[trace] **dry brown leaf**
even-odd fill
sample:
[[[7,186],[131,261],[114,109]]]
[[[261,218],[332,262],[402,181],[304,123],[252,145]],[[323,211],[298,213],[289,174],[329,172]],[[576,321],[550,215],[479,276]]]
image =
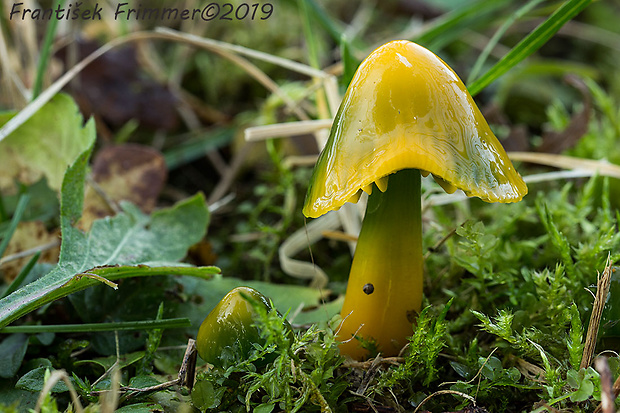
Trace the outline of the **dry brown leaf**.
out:
[[[133,144],[120,145],[105,147],[98,152],[94,160],[92,168],[92,178],[96,185],[89,185],[86,190],[83,215],[79,225],[83,229],[88,229],[94,220],[114,214],[118,202],[125,200],[137,205],[143,212],[150,213],[154,208],[167,176],[167,171],[164,158],[159,152],[149,147]]]
[[[59,239],[59,231],[49,232],[42,221],[25,221],[19,223],[5,252],[4,257],[10,256],[26,250],[50,243]],[[26,257],[5,262],[0,270],[6,283],[12,282],[31,257]],[[57,263],[60,247],[56,247],[42,252],[38,262],[42,262]]]
[[[82,111],[86,116],[93,114],[105,121],[111,128],[118,128],[135,118],[142,126],[155,130],[171,131],[177,127],[179,120],[175,107],[177,100],[167,87],[149,78],[143,70],[137,56],[136,45],[132,44],[108,52],[82,70],[75,82],[71,84],[71,93],[79,104]],[[79,40],[74,47],[79,61],[96,50],[98,46],[95,41]],[[68,57],[72,54],[66,48],[59,51],[57,56],[69,67],[73,65]]]

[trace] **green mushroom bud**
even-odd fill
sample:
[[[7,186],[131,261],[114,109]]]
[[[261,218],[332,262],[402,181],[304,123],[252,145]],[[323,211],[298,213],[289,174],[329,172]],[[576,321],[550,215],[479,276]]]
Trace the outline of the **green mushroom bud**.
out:
[[[268,299],[262,294],[256,290],[248,287],[237,287],[228,293],[207,316],[200,326],[197,338],[197,350],[200,357],[207,362],[217,367],[225,368],[241,360],[246,360],[251,354],[256,344],[265,345],[265,340],[260,333],[260,328],[257,324],[259,317],[253,305],[264,306],[267,311],[272,310]],[[288,330],[292,333],[292,329],[286,320],[284,322]]]

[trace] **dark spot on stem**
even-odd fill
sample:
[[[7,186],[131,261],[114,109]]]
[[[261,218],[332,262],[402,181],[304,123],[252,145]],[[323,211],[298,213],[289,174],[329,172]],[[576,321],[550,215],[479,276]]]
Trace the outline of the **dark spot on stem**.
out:
[[[363,292],[368,295],[372,294],[374,292],[374,288],[373,284],[369,283],[368,283],[363,286]]]

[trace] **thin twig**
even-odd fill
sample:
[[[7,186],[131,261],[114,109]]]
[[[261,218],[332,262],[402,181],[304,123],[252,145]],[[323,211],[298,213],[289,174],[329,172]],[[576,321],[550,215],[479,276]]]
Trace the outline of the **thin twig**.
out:
[[[92,383],[91,387],[93,387],[109,375],[116,367],[120,365],[120,352],[119,347],[118,331],[114,331],[115,337],[116,359],[116,360],[110,368],[104,372],[104,374],[98,378],[95,382]],[[93,394],[95,393],[97,392],[93,392]]]
[[[106,206],[116,214],[118,214],[122,211],[120,207],[117,202],[108,195],[98,182],[96,182],[91,174],[89,174],[86,179],[88,184],[104,201],[106,204]]]
[[[279,97],[285,104],[297,117],[303,121],[308,121],[310,118],[297,103],[284,92],[277,83],[255,65],[251,63],[246,59],[230,52],[219,49],[214,49],[211,51],[231,61],[244,69],[244,71],[255,79],[271,92]]]
[[[612,392],[613,396],[612,395],[612,400],[615,400],[620,394],[620,375],[615,381],[613,384],[612,388]],[[603,411],[602,403],[600,403],[595,410],[594,413],[602,413]]]
[[[602,413],[615,413],[615,408],[614,404],[615,396],[613,392],[612,375],[606,357],[597,357],[594,361],[595,368],[600,373],[601,391],[601,403],[600,405]]]
[[[44,401],[46,396],[52,389],[60,380],[64,381],[64,382],[69,390],[73,404],[76,413],[83,413],[83,408],[79,400],[77,393],[70,380],[68,375],[65,370],[54,370],[49,377],[39,395],[34,411],[36,412],[40,412]]]
[[[16,107],[26,103],[30,98],[30,93],[22,81],[17,74],[16,71],[11,68],[9,50],[4,35],[4,30],[0,30],[0,73],[3,73],[2,81],[11,96],[10,101],[14,102]],[[22,65],[21,70],[27,72]]]
[[[480,376],[482,371],[490,359],[497,350],[499,348],[495,347],[487,357],[484,362],[481,366],[476,374],[468,381],[464,384],[469,384],[473,382]],[[440,388],[442,386],[456,384],[459,382],[445,382],[440,384]]]
[[[580,368],[586,368],[590,366],[595,349],[601,318],[609,290],[612,272],[611,265],[611,256],[609,253],[608,256],[603,274],[598,276],[597,285],[596,297],[594,301],[588,329],[586,336]]]
[[[117,367],[112,373],[111,378],[111,382],[110,389],[105,391],[100,398],[101,409],[101,413],[114,413],[118,405],[120,397],[120,367]]]
[[[213,214],[215,213],[235,199],[236,196],[235,193],[230,193],[225,196],[217,201],[212,203],[208,205],[209,211],[212,215]]]
[[[201,47],[224,55],[226,51],[255,58],[273,63],[309,76],[321,78],[325,82],[326,92],[333,96],[337,89],[337,83],[335,77],[322,71],[303,64],[239,46],[178,32],[165,28],[158,28],[153,32],[136,32],[114,39],[98,49],[79,62],[58,79],[16,115],[0,128],[0,142],[25,122],[31,117],[87,66],[102,55],[119,46],[135,41],[157,39],[179,41]],[[338,97],[332,96],[330,100],[330,105],[335,103]]]
[[[446,241],[450,238],[456,234],[457,229],[456,227],[453,229],[441,239],[434,245],[428,248],[428,250],[425,254],[423,258],[426,260],[430,257],[431,254],[437,252]],[[465,224],[463,222],[463,224],[461,226]]]
[[[175,386],[187,386],[191,390],[193,386],[195,378],[195,370],[197,353],[196,349],[195,340],[189,338],[184,356],[181,367],[180,367],[177,379],[151,386],[142,388],[138,388],[127,386],[123,386],[119,388],[119,392],[130,393],[126,398],[129,399],[136,396],[168,389]],[[110,391],[108,390],[107,390],[89,392],[91,396],[100,395]],[[97,382],[93,383],[93,386],[107,375],[117,364],[116,362]]]
[[[372,367],[375,362],[375,359],[373,359],[362,362],[351,360],[347,360],[343,362],[342,366],[347,368],[368,369]],[[389,357],[387,358],[381,358],[378,363],[381,365],[395,365],[397,366],[401,364],[405,361],[405,357]]]
[[[297,167],[312,166],[316,163],[317,159],[317,155],[301,155],[299,156],[295,155],[287,156],[283,161],[283,166],[287,168]]]
[[[60,245],[60,240],[54,240],[54,241],[26,250],[0,258],[0,266],[12,261],[36,254],[36,253],[46,251],[56,247]]]
[[[546,153],[524,152],[509,152],[508,155],[512,161],[519,161],[551,166],[563,169],[578,169],[597,170],[600,174],[616,178],[620,178],[620,167],[605,160],[594,160],[562,155]]]
[[[276,138],[285,138],[293,136],[299,136],[311,133],[324,129],[329,129],[333,123],[332,119],[321,119],[317,120],[309,120],[283,123],[246,128],[244,134],[246,141],[258,141]],[[313,158],[316,162],[316,157]]]
[[[178,381],[180,385],[186,385],[191,391],[193,387],[195,376],[195,369],[196,365],[197,353],[196,341],[190,338],[188,342],[181,367],[178,374]]]
[[[179,378],[171,381],[148,387],[142,388],[136,388],[127,386],[123,386],[119,387],[119,392],[130,392],[140,394],[164,390],[179,384]],[[107,393],[110,390],[100,390],[98,391],[94,391],[89,393],[90,396],[95,396]]]
[[[316,69],[310,66],[263,52],[224,42],[205,38],[191,34],[179,32],[168,28],[159,27],[155,29],[155,33],[159,34],[166,38],[196,45],[213,50],[225,50],[274,64],[293,71],[312,77],[318,77],[323,79],[331,77],[330,75],[321,70]]]
[[[322,230],[321,234],[323,238],[335,241],[344,241],[342,242],[356,241],[358,240],[358,236],[350,234],[345,233],[341,231],[331,230]]]
[[[250,143],[245,143],[233,156],[225,175],[220,180],[210,194],[208,198],[208,204],[211,205],[217,202],[226,196],[227,192],[233,183],[236,176],[254,147],[254,145]]]
[[[540,367],[525,360],[518,357],[516,367],[523,376],[534,382],[543,383],[547,382],[544,380],[545,370]]]
[[[91,387],[93,387],[96,385],[109,375],[113,370],[115,368],[120,364],[119,360],[117,359],[110,368],[107,369],[102,376],[101,376],[96,380],[92,383]],[[97,392],[93,392],[90,394],[100,394]]]
[[[370,384],[378,372],[379,368],[381,364],[382,358],[379,353],[372,361],[371,365],[365,373],[361,382],[356,392],[358,394],[364,395]]]
[[[25,122],[49,101],[83,69],[99,57],[116,47],[136,40],[160,37],[152,33],[144,32],[137,32],[132,34],[114,39],[108,43],[101,47],[74,66],[45,90],[36,98],[0,128],[0,142]]]
[[[350,393],[354,395],[359,397],[364,398],[369,407],[371,408],[374,413],[379,413],[379,412],[374,405],[374,404],[370,397],[367,396],[363,394],[359,394],[353,391],[349,390]]]
[[[476,404],[475,399],[471,396],[461,392],[450,390],[440,390],[426,397],[416,408],[413,413],[416,413],[421,407],[424,404],[433,397],[445,394],[451,394],[455,395],[460,396],[470,401],[475,405]]]

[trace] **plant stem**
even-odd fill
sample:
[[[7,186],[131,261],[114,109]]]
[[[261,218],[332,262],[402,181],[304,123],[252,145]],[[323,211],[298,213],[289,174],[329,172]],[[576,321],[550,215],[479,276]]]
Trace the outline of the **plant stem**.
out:
[[[186,318],[172,318],[168,319],[149,320],[139,321],[118,322],[100,323],[70,324],[60,325],[33,325],[11,326],[5,327],[0,330],[1,334],[18,333],[36,334],[44,332],[65,333],[115,331],[149,330],[158,329],[185,328],[191,326],[191,322]]]
[[[414,168],[390,175],[388,188],[384,194],[375,188],[369,198],[366,212],[351,269],[343,308],[341,314],[344,320],[338,337],[345,342],[354,335],[376,342],[378,351],[385,356],[397,355],[412,333],[412,324],[421,308],[423,280],[423,257],[422,253],[420,172]],[[341,344],[341,352],[357,359],[368,355],[368,351],[362,348],[358,340],[353,339]],[[368,294],[368,284],[372,284],[372,293]]]

